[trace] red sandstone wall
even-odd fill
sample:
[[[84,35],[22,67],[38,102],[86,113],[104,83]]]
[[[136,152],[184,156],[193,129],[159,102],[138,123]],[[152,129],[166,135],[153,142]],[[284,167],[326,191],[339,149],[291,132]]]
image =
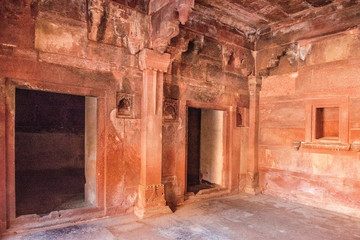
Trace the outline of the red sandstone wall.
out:
[[[6,155],[0,155],[0,166],[9,166],[0,177],[0,212],[14,212],[15,205],[5,199],[15,198],[10,188],[14,188],[14,176],[9,159],[14,159],[14,87],[88,96],[96,96],[98,101],[98,141],[96,173],[98,206],[106,214],[111,215],[131,211],[138,197],[141,163],[140,159],[141,147],[140,115],[142,84],[142,73],[139,69],[137,51],[146,45],[147,32],[142,32],[147,19],[142,12],[119,5],[111,9],[121,12],[118,22],[108,22],[95,37],[99,42],[89,41],[86,0],[76,1],[14,1],[6,0],[0,7],[0,100],[0,129],[1,136],[7,135],[5,140],[1,138],[0,147],[6,149]],[[189,101],[200,107],[219,108],[227,111],[227,158],[223,180],[226,187],[233,191],[237,191],[239,187],[239,175],[246,173],[246,151],[241,151],[242,161],[240,165],[240,148],[246,149],[246,128],[237,128],[235,124],[236,107],[248,107],[247,76],[254,71],[254,60],[250,52],[251,44],[246,39],[218,26],[218,33],[214,32],[213,26],[209,24],[197,23],[193,21],[181,30],[181,36],[173,40],[169,50],[175,60],[164,80],[164,97],[179,101],[177,121],[163,123],[163,182],[166,187],[166,201],[175,204],[183,202],[185,187],[186,126],[186,107]],[[133,115],[128,118],[117,118],[116,92],[133,95]],[[195,49],[191,49],[182,56],[182,49],[177,44],[190,35],[197,45]],[[0,229],[4,229],[7,216],[0,213]],[[118,35],[114,35],[114,23],[117,28]],[[134,35],[130,40],[125,35],[130,33]],[[135,32],[130,29],[135,26],[139,32]],[[180,51],[174,54],[173,49]],[[196,29],[191,32],[188,28]],[[130,54],[129,47],[134,53]]]
[[[348,99],[348,113],[344,110],[341,114],[349,125],[349,130],[340,129],[340,133],[349,139],[349,145],[360,140],[360,44],[360,36],[358,28],[344,32],[316,39],[269,47],[259,51],[257,57],[257,71],[263,76],[263,81],[260,102],[259,162],[260,168],[260,181],[265,194],[269,194],[311,205],[341,212],[360,217],[360,154],[357,149],[340,151],[321,148],[321,144],[313,148],[306,148],[302,145],[298,151],[293,146],[293,141],[307,141],[305,132],[309,130],[309,125],[306,121],[311,113],[306,110],[309,101],[329,102],[326,98]]]
[[[99,141],[97,175],[98,186],[97,193],[99,197],[98,204],[100,208],[105,207],[107,214],[121,213],[132,209],[137,197],[140,171],[140,110],[142,78],[142,74],[138,67],[138,60],[135,55],[131,55],[128,49],[89,41],[87,37],[86,1],[66,1],[61,4],[56,4],[57,1],[48,2],[44,1],[39,1],[42,5],[35,7],[28,1],[5,1],[0,8],[1,15],[0,26],[0,88],[5,97],[0,99],[1,110],[6,105],[7,113],[7,129],[14,129],[13,108],[14,92],[10,90],[12,86],[23,88],[81,95],[98,96],[98,137]],[[116,91],[134,94],[134,117],[129,119],[116,118]],[[4,197],[6,193],[3,183],[5,175],[1,174],[0,199],[0,212],[7,212],[2,206],[6,206]],[[6,146],[8,151],[6,158],[0,157],[1,164],[12,155],[13,146],[10,141]],[[13,132],[7,130],[7,139],[14,139]],[[0,118],[0,124],[5,126],[5,118]],[[13,173],[7,172],[9,179],[13,179]]]

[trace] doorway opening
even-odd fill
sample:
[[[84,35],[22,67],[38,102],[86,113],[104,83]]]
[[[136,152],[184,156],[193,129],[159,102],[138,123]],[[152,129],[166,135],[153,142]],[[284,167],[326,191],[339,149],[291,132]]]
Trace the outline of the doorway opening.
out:
[[[90,207],[96,205],[95,189],[96,181],[95,177],[96,159],[96,106],[97,98],[32,90],[16,89],[15,102],[15,182],[16,204],[16,216],[32,214],[45,215],[53,211]]]
[[[224,111],[218,110],[194,108],[188,107],[188,150],[187,157],[188,155],[187,164],[187,192],[197,193],[201,190],[217,187],[221,186],[223,181],[224,145],[224,139],[223,135],[224,131]]]

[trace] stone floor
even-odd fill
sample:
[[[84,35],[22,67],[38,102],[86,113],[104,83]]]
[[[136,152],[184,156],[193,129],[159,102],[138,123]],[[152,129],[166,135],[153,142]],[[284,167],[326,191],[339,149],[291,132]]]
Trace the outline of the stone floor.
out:
[[[123,216],[92,221],[75,225],[71,225],[14,235],[4,235],[3,239],[43,240],[48,239],[54,240],[59,239],[99,239],[103,240],[118,239],[199,239],[213,240],[240,239],[252,240],[259,239],[284,239],[288,240],[293,239],[310,240],[323,239],[339,239],[343,240],[352,239],[360,239],[360,219],[334,213],[294,203],[290,203],[268,196],[263,195],[255,196],[237,195],[187,204],[179,207],[175,213],[169,215],[140,220],[131,215]]]

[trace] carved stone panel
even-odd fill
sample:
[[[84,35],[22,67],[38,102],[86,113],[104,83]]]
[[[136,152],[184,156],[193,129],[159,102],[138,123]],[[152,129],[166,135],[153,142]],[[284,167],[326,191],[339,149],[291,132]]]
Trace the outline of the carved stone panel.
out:
[[[149,25],[147,15],[123,6],[112,1],[98,0],[89,0],[88,5],[88,20],[89,24],[88,33],[88,38],[91,40],[113,45],[120,47],[124,47],[128,48],[131,54],[135,54],[142,50],[146,46],[148,37],[148,27]]]

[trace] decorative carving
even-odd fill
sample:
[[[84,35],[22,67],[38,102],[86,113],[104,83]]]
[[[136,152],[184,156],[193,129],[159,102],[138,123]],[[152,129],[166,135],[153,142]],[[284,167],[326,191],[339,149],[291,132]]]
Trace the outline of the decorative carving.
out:
[[[262,83],[262,78],[260,77],[255,77],[253,76],[248,78],[248,86],[250,94],[251,95],[258,94],[260,92]]]
[[[179,20],[182,25],[183,25],[188,21],[190,13],[192,12],[192,8],[194,7],[194,0],[180,0],[178,5],[177,10],[179,14]]]
[[[172,38],[173,38],[179,34],[179,21],[184,25],[188,19],[194,5],[194,0],[178,0],[176,1],[172,1],[151,15],[150,38],[150,47],[157,51],[161,53],[165,52]]]
[[[152,207],[165,206],[166,204],[164,192],[164,185],[162,184],[159,184],[155,185],[149,185],[145,186],[141,185],[139,186],[140,198],[140,202],[138,202],[144,206],[140,207],[147,208]]]
[[[149,12],[150,16],[126,7],[113,1],[101,0],[89,0],[88,5],[88,39],[121,47],[127,47],[132,54],[136,54],[150,44],[150,48],[162,53],[166,51],[171,39],[179,34],[179,20],[183,25],[187,21],[194,5],[194,0],[184,0],[170,1],[166,4],[153,1],[149,2]]]
[[[129,94],[123,93],[118,92],[116,95],[117,109],[117,117],[122,118],[131,118],[134,116],[133,111],[133,95]]]
[[[204,43],[204,37],[202,36],[198,36],[195,34],[191,32],[185,31],[180,31],[179,35],[172,39],[171,44],[167,49],[167,52],[170,53],[171,57],[171,61],[176,60],[174,59],[180,60],[182,55],[182,53],[187,52],[189,49],[189,45],[193,43],[194,49],[193,48],[194,54],[198,52],[202,47]]]
[[[179,27],[177,22],[165,21],[160,23],[160,30],[156,36],[152,39],[151,43],[151,47],[161,53],[164,53],[170,43],[171,39],[179,34]]]
[[[222,50],[222,63],[224,71],[232,72],[237,74],[241,74],[243,76],[250,76],[254,71],[254,59],[251,53],[251,51],[246,50],[232,46],[224,46]]]
[[[100,0],[89,0],[88,5],[88,20],[89,24],[88,33],[88,38],[93,41],[96,41],[121,47],[127,47],[131,54],[135,54],[145,47],[148,36],[148,27],[149,25],[147,16],[137,11],[134,11],[112,1]]]
[[[163,109],[163,120],[167,122],[177,121],[178,119],[178,114],[179,104],[178,100],[170,99],[166,99],[164,100]]]

